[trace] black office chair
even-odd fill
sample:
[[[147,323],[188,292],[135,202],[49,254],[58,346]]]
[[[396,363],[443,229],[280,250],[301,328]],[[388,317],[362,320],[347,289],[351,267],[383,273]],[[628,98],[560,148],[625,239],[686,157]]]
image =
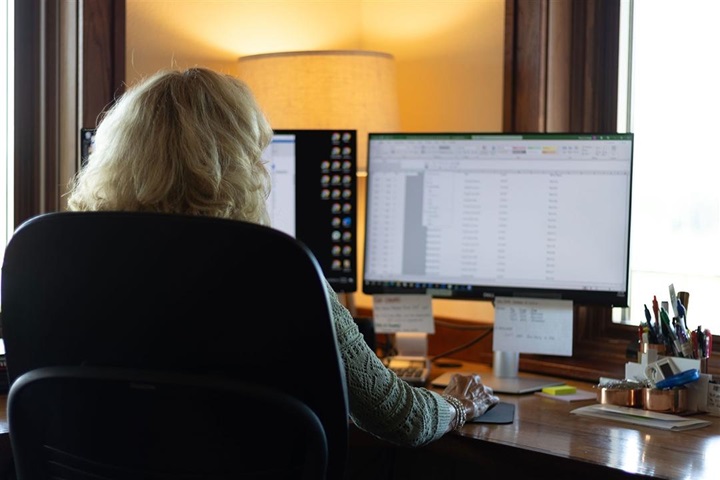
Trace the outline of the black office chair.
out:
[[[13,383],[9,397],[9,417],[16,468],[20,478],[107,479],[179,479],[280,478],[314,480],[326,475],[328,447],[324,429],[318,417],[305,403],[286,393],[256,384],[213,378],[207,376],[83,366],[79,367],[45,367],[32,370],[22,375]]]
[[[348,437],[347,390],[322,274],[316,260],[304,245],[282,232],[248,223],[210,218],[148,213],[100,212],[64,212],[37,216],[19,227],[7,246],[2,272],[2,318],[10,393],[8,399],[9,428],[19,480],[49,478],[48,467],[63,459],[83,457],[67,465],[81,478],[142,478],[298,478],[295,459],[316,449],[304,447],[318,443],[311,430],[307,441],[295,438],[296,416],[306,410],[289,404],[287,395],[306,405],[316,415],[324,431],[327,448],[327,476],[304,472],[314,478],[340,479],[344,476]],[[278,412],[264,400],[253,405],[239,397],[251,389],[262,399],[278,390]],[[322,447],[306,462],[322,461]],[[72,422],[78,422],[78,435],[70,431]],[[275,471],[286,462],[290,472]],[[102,464],[97,471],[83,465]],[[31,434],[43,430],[46,439]],[[71,367],[47,371],[44,367]]]

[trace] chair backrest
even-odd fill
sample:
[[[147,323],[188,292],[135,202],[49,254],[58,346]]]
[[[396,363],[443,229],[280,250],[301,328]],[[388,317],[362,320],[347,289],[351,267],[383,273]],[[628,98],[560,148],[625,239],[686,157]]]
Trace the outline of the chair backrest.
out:
[[[22,374],[12,385],[8,398],[8,416],[18,479],[40,479],[61,478],[70,480],[139,478],[150,480],[181,479],[189,480],[228,479],[292,479],[315,480],[326,476],[328,447],[324,429],[317,416],[306,404],[285,393],[255,384],[198,375],[85,366],[81,367],[44,367]]]
[[[348,410],[346,385],[322,274],[315,258],[302,243],[277,230],[243,222],[212,218],[148,213],[106,212],[61,212],[32,217],[16,230],[6,249],[2,272],[2,317],[8,377],[11,385],[23,374],[37,368],[53,366],[93,366],[205,375],[272,387],[298,398],[313,410],[325,428],[329,447],[328,478],[341,478],[344,474],[348,437]],[[237,432],[251,442],[255,432]],[[193,421],[193,412],[178,421]],[[310,385],[307,378],[321,379]]]

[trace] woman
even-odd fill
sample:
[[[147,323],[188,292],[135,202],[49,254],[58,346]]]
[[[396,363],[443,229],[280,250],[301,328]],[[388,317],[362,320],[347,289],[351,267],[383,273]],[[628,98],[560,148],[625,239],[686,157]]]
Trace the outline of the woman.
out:
[[[233,219],[270,225],[265,203],[270,187],[269,175],[262,159],[262,153],[271,140],[273,132],[248,87],[236,78],[201,68],[193,68],[185,71],[162,71],[130,88],[104,115],[96,131],[94,148],[86,165],[74,179],[68,199],[68,209],[76,211],[115,210],[191,214]],[[467,419],[480,415],[499,401],[490,388],[482,384],[478,375],[455,375],[442,395],[424,388],[410,386],[385,367],[365,341],[348,310],[341,304],[332,288],[326,283],[337,334],[337,340],[346,372],[351,417],[359,427],[378,437],[399,445],[420,446],[437,439],[451,430],[461,428]]]

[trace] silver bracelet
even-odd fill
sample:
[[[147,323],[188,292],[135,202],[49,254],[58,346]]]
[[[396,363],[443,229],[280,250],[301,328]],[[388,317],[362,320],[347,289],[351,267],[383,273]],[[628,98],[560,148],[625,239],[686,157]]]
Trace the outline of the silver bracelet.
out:
[[[453,430],[458,430],[463,427],[466,421],[466,412],[462,402],[455,397],[448,395],[443,395],[443,397],[446,401],[452,405],[456,412],[455,420],[455,424],[452,426]]]

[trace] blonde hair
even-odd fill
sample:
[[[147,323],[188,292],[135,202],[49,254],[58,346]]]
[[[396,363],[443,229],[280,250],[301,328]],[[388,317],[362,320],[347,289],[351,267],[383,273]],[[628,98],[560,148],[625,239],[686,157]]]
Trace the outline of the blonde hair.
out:
[[[99,210],[146,211],[211,216],[241,220],[268,225],[269,221],[265,203],[270,190],[270,178],[261,154],[272,138],[272,130],[248,87],[237,78],[202,68],[192,68],[185,71],[161,71],[129,89],[104,115],[97,128],[93,150],[86,165],[71,182],[67,209],[75,211]]]

